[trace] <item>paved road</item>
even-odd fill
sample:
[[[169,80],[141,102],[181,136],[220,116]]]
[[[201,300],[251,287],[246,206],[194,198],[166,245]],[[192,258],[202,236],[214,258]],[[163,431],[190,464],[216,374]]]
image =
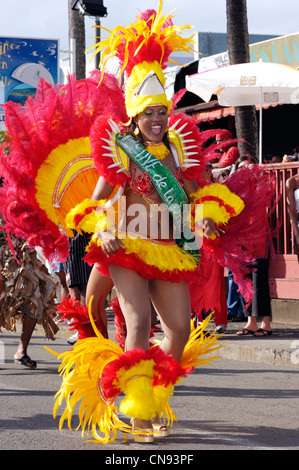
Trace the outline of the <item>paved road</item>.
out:
[[[154,454],[163,451],[177,451],[195,453],[199,450],[248,450],[299,449],[299,370],[293,367],[283,367],[224,359],[217,359],[212,366],[205,366],[197,370],[178,386],[170,403],[178,418],[170,437],[158,440],[155,444],[135,444],[130,436],[126,444],[122,443],[122,434],[111,445],[105,446],[87,443],[81,437],[80,431],[69,431],[66,425],[60,433],[58,429],[58,420],[52,419],[53,398],[61,383],[57,370],[58,364],[56,358],[46,351],[43,346],[47,345],[59,353],[69,348],[63,333],[53,342],[47,340],[41,335],[35,334],[32,340],[29,352],[33,359],[38,360],[38,368],[34,370],[25,369],[14,363],[13,357],[18,339],[16,334],[4,332],[0,337],[5,354],[4,363],[0,364],[0,392],[1,398],[0,421],[0,449],[5,450],[95,450],[126,451],[126,455],[133,455],[136,450],[149,450]],[[101,459],[106,454],[101,453]]]

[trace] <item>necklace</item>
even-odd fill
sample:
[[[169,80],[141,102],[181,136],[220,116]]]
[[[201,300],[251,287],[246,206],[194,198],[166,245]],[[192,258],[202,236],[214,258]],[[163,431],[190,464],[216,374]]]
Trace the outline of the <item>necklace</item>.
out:
[[[144,142],[145,147],[147,151],[157,158],[159,160],[163,160],[170,152],[166,145],[162,142],[158,143],[150,142]]]

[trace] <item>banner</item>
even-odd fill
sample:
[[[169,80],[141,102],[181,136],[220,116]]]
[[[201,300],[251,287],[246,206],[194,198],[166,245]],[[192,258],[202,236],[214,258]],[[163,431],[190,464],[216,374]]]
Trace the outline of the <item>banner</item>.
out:
[[[59,61],[59,40],[51,39],[39,39],[11,37],[0,37],[0,106],[9,100],[16,102],[23,103],[29,96],[34,94],[38,82],[42,77],[51,84],[58,83]]]
[[[251,62],[256,62],[261,59],[265,62],[280,63],[278,64],[288,65],[296,68],[299,67],[299,33],[289,35],[276,38],[258,43],[252,44],[250,46],[250,54]]]
[[[257,62],[260,60],[267,62],[277,63],[291,66],[295,68],[299,68],[299,33],[295,33],[290,35],[279,37],[256,43],[251,44],[249,45],[250,55],[250,62]],[[223,52],[199,59],[198,72],[200,72],[228,65],[230,64],[228,51]]]

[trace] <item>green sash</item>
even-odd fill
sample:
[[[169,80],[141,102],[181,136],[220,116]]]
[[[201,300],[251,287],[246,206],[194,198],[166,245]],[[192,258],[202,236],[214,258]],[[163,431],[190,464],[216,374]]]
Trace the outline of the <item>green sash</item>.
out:
[[[178,246],[183,250],[187,251],[199,260],[199,252],[194,234],[187,229],[186,222],[183,212],[185,204],[189,204],[189,199],[186,193],[175,177],[172,172],[155,157],[150,153],[130,134],[116,133],[116,143],[142,171],[147,173],[151,177],[152,183],[160,197],[167,207],[173,218],[175,229],[175,239]],[[186,231],[190,237],[186,239]]]

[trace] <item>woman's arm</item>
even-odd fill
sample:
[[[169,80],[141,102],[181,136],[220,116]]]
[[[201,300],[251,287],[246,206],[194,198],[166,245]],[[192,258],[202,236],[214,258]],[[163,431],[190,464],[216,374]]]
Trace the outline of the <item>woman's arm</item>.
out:
[[[96,235],[101,239],[101,247],[104,254],[108,257],[114,254],[120,248],[125,248],[119,239],[110,230],[104,230]],[[103,199],[108,199],[112,192],[114,187],[102,177],[100,177],[96,185],[91,199],[96,201]]]
[[[108,199],[112,192],[114,188],[114,187],[101,176],[100,176],[94,189],[91,199],[96,201],[102,199]]]

